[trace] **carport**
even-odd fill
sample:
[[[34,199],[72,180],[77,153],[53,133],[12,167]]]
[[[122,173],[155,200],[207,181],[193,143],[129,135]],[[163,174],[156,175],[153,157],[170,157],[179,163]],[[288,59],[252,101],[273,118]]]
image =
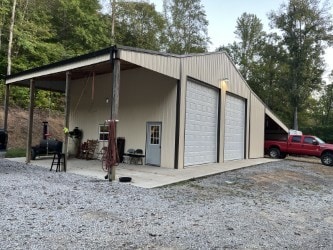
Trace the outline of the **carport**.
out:
[[[130,56],[142,50],[132,48],[128,50],[122,47],[122,54],[117,46],[109,48],[88,54],[8,76],[6,80],[5,128],[7,127],[8,103],[10,92],[10,86],[13,85],[30,88],[30,116],[28,130],[27,152],[26,163],[31,161],[31,144],[35,90],[39,89],[65,93],[65,122],[64,126],[70,130],[79,127],[84,130],[84,140],[91,138],[99,139],[99,149],[107,144],[107,140],[101,140],[101,131],[107,120],[119,120],[117,127],[117,134],[126,138],[129,147],[146,149],[146,163],[157,166],[163,165],[172,168],[175,164],[174,152],[175,148],[175,136],[177,92],[178,80],[164,74],[151,69],[153,65],[145,67],[146,59]],[[65,134],[64,150],[66,157],[70,154],[75,155],[74,142],[68,138],[68,134]],[[170,65],[175,59],[171,56],[167,56],[165,62],[159,58],[158,64]],[[161,153],[161,148],[165,149],[172,156]],[[153,139],[155,143],[145,143]],[[131,62],[139,59],[138,64]],[[177,71],[170,74],[177,75]],[[150,131],[154,131],[153,136]]]

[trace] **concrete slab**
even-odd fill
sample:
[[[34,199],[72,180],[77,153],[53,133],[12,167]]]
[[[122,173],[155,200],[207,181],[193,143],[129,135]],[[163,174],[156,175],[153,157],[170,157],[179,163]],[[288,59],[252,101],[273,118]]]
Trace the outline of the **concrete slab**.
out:
[[[249,159],[245,160],[231,161],[224,163],[206,164],[188,167],[183,169],[172,169],[143,165],[119,164],[116,168],[116,181],[121,177],[127,176],[132,178],[132,182],[129,184],[144,188],[154,188],[188,180],[213,175],[224,172],[256,165],[276,161],[276,159],[266,158],[259,158],[257,159]],[[72,158],[67,161],[67,172],[104,180],[106,173],[102,169],[101,161],[97,160],[85,160]],[[52,157],[46,157],[48,156],[31,161],[30,165],[35,165],[43,167],[50,168],[52,160]],[[8,160],[24,163],[26,158],[8,158]],[[56,171],[54,167],[52,171]]]

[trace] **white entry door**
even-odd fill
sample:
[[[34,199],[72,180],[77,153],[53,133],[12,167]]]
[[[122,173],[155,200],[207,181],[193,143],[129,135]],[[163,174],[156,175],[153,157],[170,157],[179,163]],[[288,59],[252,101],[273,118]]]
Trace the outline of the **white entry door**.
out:
[[[219,95],[218,90],[204,85],[189,81],[187,82],[186,99],[186,110],[185,135],[184,166],[194,165],[208,163],[213,163],[217,162],[218,124],[218,113]]]
[[[224,161],[244,159],[245,145],[245,127],[246,121],[245,100],[241,98],[226,94],[225,121],[225,127],[224,150]]]
[[[161,162],[161,141],[162,123],[160,122],[149,122],[147,123],[146,142],[146,164],[151,165],[160,166]]]

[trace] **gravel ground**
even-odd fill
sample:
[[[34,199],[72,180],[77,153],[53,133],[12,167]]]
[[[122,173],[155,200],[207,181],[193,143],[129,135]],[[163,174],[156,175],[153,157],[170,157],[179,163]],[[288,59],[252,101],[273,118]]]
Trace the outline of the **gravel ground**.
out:
[[[0,249],[283,249],[333,249],[333,168],[323,166],[319,164],[292,161],[288,160],[260,165],[156,189],[142,189],[128,184],[94,179],[73,174],[51,172],[43,168],[16,163],[0,159],[0,220],[1,226]]]

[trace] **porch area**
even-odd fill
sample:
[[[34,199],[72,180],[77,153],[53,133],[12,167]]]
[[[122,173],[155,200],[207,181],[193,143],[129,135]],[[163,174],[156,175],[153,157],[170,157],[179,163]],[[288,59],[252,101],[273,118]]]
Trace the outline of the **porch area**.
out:
[[[259,158],[257,159],[250,159],[234,161],[229,161],[225,163],[205,164],[203,165],[193,166],[182,169],[163,168],[159,167],[144,165],[137,165],[120,163],[116,168],[116,181],[118,181],[120,177],[131,177],[132,181],[128,183],[137,187],[148,188],[153,188],[172,184],[193,179],[209,176],[246,167],[277,161],[276,159],[266,158]],[[85,160],[74,158],[70,158],[67,162],[67,173],[71,173],[107,181],[104,178],[106,173],[102,168],[102,164],[100,160]],[[52,161],[52,156],[47,156],[31,161],[30,165],[34,165],[50,169]],[[25,163],[26,158],[8,158],[7,160]],[[58,174],[53,167],[54,174]]]

